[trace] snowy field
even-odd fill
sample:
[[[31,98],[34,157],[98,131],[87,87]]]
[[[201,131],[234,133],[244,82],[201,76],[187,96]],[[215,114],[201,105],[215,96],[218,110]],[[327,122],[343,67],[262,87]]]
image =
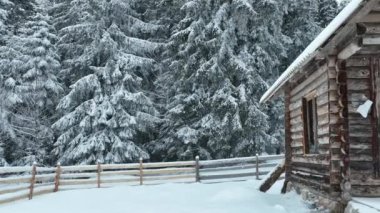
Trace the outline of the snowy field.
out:
[[[262,193],[257,190],[258,181],[241,181],[235,182],[212,184],[203,184],[199,183],[187,184],[171,184],[155,185],[133,186],[119,186],[111,188],[91,189],[72,190],[39,196],[30,201],[21,201],[0,206],[0,213],[7,213],[83,213],[87,212],[96,213],[124,213],[129,212],[152,213],[257,213],[261,212],[274,213],[290,212],[293,213],[310,212],[300,198],[293,193],[289,193],[285,195],[280,194],[281,183],[275,184],[268,193]]]

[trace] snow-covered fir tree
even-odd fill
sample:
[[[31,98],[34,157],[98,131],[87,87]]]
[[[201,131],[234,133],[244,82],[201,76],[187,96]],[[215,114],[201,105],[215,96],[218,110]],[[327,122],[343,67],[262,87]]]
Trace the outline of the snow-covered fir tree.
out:
[[[286,15],[284,16],[283,33],[291,39],[292,43],[289,44],[287,48],[288,56],[282,64],[283,65],[282,70],[285,70],[288,65],[297,57],[316,36],[323,28],[320,25],[318,16],[319,8],[319,1],[311,0],[305,0],[301,1],[297,0],[288,0],[287,11]]]
[[[5,22],[6,22],[8,14],[8,10],[9,8],[12,4],[10,1],[6,0],[0,0],[0,70],[4,69],[4,63],[2,59],[5,56],[2,56],[1,52],[6,51],[4,47],[7,35],[7,31]],[[0,104],[0,137],[1,137],[7,133],[10,132],[10,128],[7,117],[8,117],[8,111],[11,106],[8,105],[7,102],[3,101]],[[5,98],[8,96],[5,89],[4,74],[3,72],[0,72],[0,96],[1,100],[6,100]],[[6,165],[7,164],[5,160],[5,153],[4,149],[5,145],[5,140],[0,140],[0,166]]]
[[[163,74],[158,81],[158,87],[164,90],[163,96],[167,97],[168,102],[165,117],[167,121],[163,126],[158,140],[153,142],[153,150],[165,160],[191,159],[198,155],[202,158],[220,158],[250,155],[263,152],[265,142],[276,140],[267,134],[268,127],[267,118],[262,107],[258,103],[259,96],[268,88],[264,78],[273,78],[278,74],[277,69],[280,58],[285,56],[285,50],[282,44],[286,39],[281,33],[281,4],[268,1],[199,1],[193,0],[183,5],[181,9],[185,15],[176,26],[168,45],[168,53],[169,57],[166,61],[168,69]],[[272,14],[268,11],[277,11]]]
[[[283,107],[281,102],[271,106],[259,105],[258,101],[261,95],[289,64],[330,21],[335,15],[337,4],[332,0],[305,1],[288,0],[279,2],[267,0],[212,0],[44,0],[34,1],[0,0],[0,98],[5,101],[0,102],[0,165],[7,163],[15,165],[28,164],[35,160],[45,164],[55,164],[58,160],[65,164],[85,164],[94,163],[98,160],[111,163],[136,161],[140,157],[154,161],[192,159],[198,154],[204,159],[248,156],[265,152],[271,153],[278,152],[283,139]]]
[[[58,12],[56,17],[61,39],[58,44],[63,59],[64,69],[62,75],[66,82],[71,83],[69,93],[59,102],[58,109],[62,112],[62,116],[53,126],[60,133],[56,144],[55,152],[61,162],[65,164],[79,163],[84,164],[93,163],[98,160],[110,163],[115,163],[136,161],[140,157],[148,159],[149,155],[142,147],[143,140],[149,137],[150,132],[159,123],[158,113],[153,103],[143,89],[148,89],[156,70],[156,62],[153,58],[162,44],[138,38],[138,36],[154,35],[160,26],[144,22],[139,19],[140,14],[133,8],[139,3],[132,1],[121,1],[117,0],[103,1],[79,0],[62,2],[58,7],[69,10],[65,12]],[[78,49],[79,46],[84,48]]]
[[[351,0],[341,0],[338,5],[338,10],[341,11],[347,4],[351,2]]]
[[[319,4],[318,21],[321,27],[324,28],[334,19],[338,12],[338,2],[337,4],[336,0],[319,0]]]
[[[4,90],[9,110],[6,116],[10,129],[6,138],[5,147],[8,154],[7,158],[17,165],[29,164],[34,161],[38,161],[42,163],[51,159],[48,153],[48,148],[54,139],[51,127],[51,119],[54,114],[54,107],[59,99],[59,95],[63,92],[56,76],[60,66],[59,59],[54,47],[55,36],[54,31],[51,27],[49,17],[43,14],[38,8],[36,14],[29,18],[30,20],[26,22],[18,29],[16,34],[12,35],[7,42],[4,53],[3,58],[5,69],[3,69],[4,84],[5,88]]]

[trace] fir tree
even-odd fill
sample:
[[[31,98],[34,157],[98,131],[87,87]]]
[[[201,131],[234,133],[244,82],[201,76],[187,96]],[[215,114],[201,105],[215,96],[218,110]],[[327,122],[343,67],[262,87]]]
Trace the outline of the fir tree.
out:
[[[13,147],[8,153],[12,153],[15,165],[28,164],[36,160],[43,162],[50,159],[47,149],[54,139],[52,130],[50,129],[51,119],[54,114],[54,108],[59,98],[62,89],[56,77],[60,65],[58,61],[58,56],[55,51],[54,44],[55,38],[54,31],[49,23],[49,17],[45,16],[38,12],[18,30],[18,33],[9,40],[8,46],[13,46],[4,53],[8,53],[8,59],[13,58],[7,62],[8,66],[7,80],[5,86],[8,91],[7,97],[15,100],[11,101],[12,105],[9,115],[10,124],[13,133],[10,140],[14,142],[14,146],[8,146],[8,148]]]
[[[149,154],[142,147],[142,141],[154,126],[159,122],[158,113],[153,103],[145,93],[144,88],[149,88],[151,77],[155,70],[156,62],[152,58],[161,44],[134,37],[141,34],[146,35],[153,35],[160,27],[139,20],[139,15],[134,9],[135,1],[119,1],[115,0],[96,2],[89,0],[69,1],[72,6],[58,5],[62,8],[68,8],[69,17],[81,17],[74,20],[57,17],[57,26],[68,25],[60,29],[61,38],[59,45],[65,64],[64,76],[67,82],[75,82],[70,87],[70,92],[59,102],[58,109],[64,114],[53,126],[60,134],[56,143],[55,153],[63,164],[84,164],[93,163],[98,160],[111,163],[116,163],[136,161],[140,156],[148,160]],[[84,47],[83,51],[78,51],[78,46]],[[87,11],[86,16],[82,17],[83,11]],[[74,46],[72,41],[76,42]]]
[[[319,0],[319,6],[318,21],[321,27],[324,28],[335,18],[338,12],[338,2],[337,4],[336,0]]]
[[[284,17],[284,24],[282,25],[283,33],[290,38],[292,42],[287,46],[287,50],[288,54],[286,59],[282,63],[282,70],[285,70],[290,64],[306,47],[318,34],[323,29],[320,25],[318,15],[319,1],[309,0],[300,1],[296,0],[289,0],[287,3],[287,12]]]
[[[285,41],[278,24],[281,20],[280,5],[269,1],[234,1],[230,2],[220,1],[207,2],[203,1],[189,1],[181,8],[185,15],[179,22],[170,40],[167,55],[173,54],[166,61],[168,69],[156,83],[167,92],[162,95],[169,99],[165,116],[167,120],[161,131],[159,139],[153,143],[153,150],[161,154],[164,160],[191,159],[198,155],[204,158],[220,158],[252,155],[263,151],[265,141],[273,140],[267,133],[268,128],[267,117],[258,102],[260,95],[268,87],[263,77],[273,77],[277,75],[266,70],[276,70],[280,59],[285,54],[281,42]],[[278,11],[277,16],[270,16],[267,10]],[[275,58],[279,52],[279,59]],[[259,16],[257,11],[262,12]]]

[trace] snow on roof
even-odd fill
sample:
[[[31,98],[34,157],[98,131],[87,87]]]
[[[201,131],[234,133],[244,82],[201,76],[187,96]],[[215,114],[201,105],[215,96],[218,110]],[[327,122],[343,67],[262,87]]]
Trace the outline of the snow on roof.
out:
[[[352,0],[332,21],[305,49],[292,63],[275,82],[265,93],[260,99],[260,103],[264,103],[274,96],[282,87],[288,80],[292,78],[297,71],[308,61],[315,56],[317,49],[328,40],[335,31],[355,12],[359,7],[364,0]]]

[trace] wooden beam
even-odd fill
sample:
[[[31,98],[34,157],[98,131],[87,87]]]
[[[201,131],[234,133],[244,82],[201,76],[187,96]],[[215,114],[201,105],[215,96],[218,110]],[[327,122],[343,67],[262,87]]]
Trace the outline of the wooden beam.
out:
[[[338,54],[338,59],[345,60],[349,58],[356,53],[362,48],[358,40],[355,40],[348,45],[341,51]]]
[[[368,15],[364,17],[361,21],[365,23],[378,23],[380,19],[380,12],[376,11],[371,11]]]
[[[286,190],[287,185],[290,180],[291,176],[291,170],[292,152],[291,141],[292,143],[291,134],[291,121],[290,112],[291,94],[290,96],[291,90],[289,84],[285,86],[285,126],[285,162],[284,166],[285,170],[285,178],[284,187]],[[285,193],[284,190],[283,193]]]
[[[195,174],[196,172],[195,176],[196,182],[200,182],[200,167],[199,160],[199,156],[196,156],[195,161]]]
[[[328,42],[327,42],[321,50],[325,56],[326,55],[336,54],[336,50],[337,50],[341,49],[342,43],[344,47],[348,43],[347,41],[351,40],[357,36],[358,32],[358,26],[357,24],[362,22],[362,19],[369,14],[370,11],[377,7],[379,3],[378,0],[369,0],[369,1],[365,3],[363,7],[354,14],[352,16],[351,20],[339,30],[333,38]]]
[[[378,35],[376,36],[369,36],[363,37],[363,42],[362,40],[363,45],[380,45],[380,36]]]
[[[143,159],[141,156],[139,160],[140,165],[139,169],[140,173],[139,177],[140,181],[140,185],[143,185],[143,165],[144,167],[143,163]]]
[[[261,185],[259,189],[261,192],[265,192],[270,189],[273,184],[278,180],[281,175],[285,170],[285,163],[283,160],[283,162],[277,165],[277,166],[269,176]]]
[[[36,172],[37,174],[36,167],[36,163],[33,163],[32,170],[32,176],[30,182],[31,180],[30,185],[29,195],[29,199],[30,201],[33,197],[33,194],[35,182]]]
[[[230,174],[212,175],[201,175],[200,179],[203,180],[223,179],[236,178],[248,177],[252,177],[256,175],[256,172],[249,172],[245,173]],[[264,171],[263,171],[258,174],[263,175],[265,175],[269,173],[270,172]]]
[[[379,177],[380,173],[379,162],[379,148],[378,133],[377,108],[373,107],[371,114],[372,140],[371,138],[372,146],[373,167],[374,175],[375,177]],[[371,57],[370,62],[370,78],[371,84],[370,91],[371,95],[370,99],[376,103],[377,94],[375,93],[378,91],[376,83],[376,73],[379,73],[379,59],[376,57]]]
[[[363,33],[361,34],[380,34],[380,23],[361,23],[357,25],[361,26]]]
[[[59,184],[61,173],[61,167],[59,162],[57,165],[54,181],[55,185],[54,190],[54,192],[57,192],[59,189]]]

